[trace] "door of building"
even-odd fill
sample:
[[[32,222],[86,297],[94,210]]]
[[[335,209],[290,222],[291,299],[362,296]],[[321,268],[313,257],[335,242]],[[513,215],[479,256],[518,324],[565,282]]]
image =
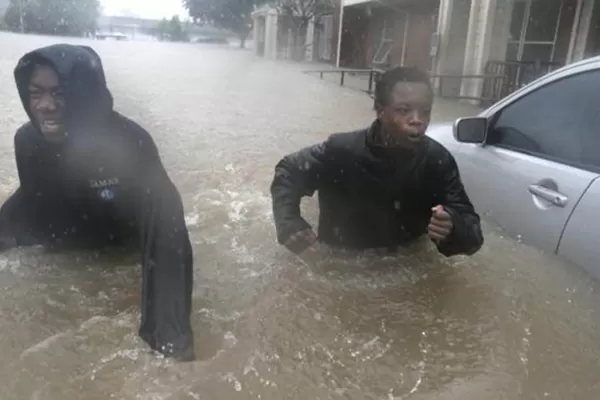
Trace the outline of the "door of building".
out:
[[[372,61],[372,66],[375,68],[385,68],[389,67],[390,61],[390,54],[394,45],[394,22],[395,12],[391,10],[385,10],[385,14],[382,15],[382,22],[381,31],[375,34],[375,50]]]

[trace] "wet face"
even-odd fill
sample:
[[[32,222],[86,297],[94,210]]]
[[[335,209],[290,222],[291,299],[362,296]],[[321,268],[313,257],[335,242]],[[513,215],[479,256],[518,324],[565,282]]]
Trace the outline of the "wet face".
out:
[[[66,126],[65,122],[66,106],[64,91],[60,84],[58,75],[50,66],[38,65],[34,69],[28,86],[29,98],[29,108],[34,119],[46,139],[51,142],[62,142],[66,137]]]
[[[382,125],[384,136],[384,140],[385,144],[411,148],[421,142],[423,138],[430,121],[433,101],[433,95],[428,86],[424,83],[412,82],[398,82],[395,85],[385,105],[379,105],[377,108],[378,118]]]

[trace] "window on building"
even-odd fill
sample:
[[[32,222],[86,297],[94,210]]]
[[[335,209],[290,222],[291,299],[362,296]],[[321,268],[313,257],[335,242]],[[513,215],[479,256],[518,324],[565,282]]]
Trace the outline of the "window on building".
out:
[[[546,42],[550,43],[555,41],[556,31],[562,4],[562,0],[532,0],[530,4],[528,23],[526,28],[525,37],[525,42]]]
[[[385,39],[379,46],[374,56],[372,61],[373,65],[380,66],[385,66],[388,62],[390,53],[393,46],[393,40]]]
[[[521,39],[526,9],[526,5],[527,5],[525,0],[516,0],[513,5],[511,20],[510,31],[510,36],[509,40],[512,42],[516,42],[518,43]]]
[[[506,56],[506,60],[509,61],[517,61],[519,58],[519,44],[518,42],[516,43],[508,43],[507,47]]]
[[[326,61],[331,61],[333,52],[332,53],[333,30],[333,15],[325,15],[320,18],[320,22],[318,32],[318,51],[319,59]]]
[[[589,33],[587,39],[586,47],[585,52],[585,57],[590,57],[600,55],[600,6],[598,2],[593,8],[590,24]]]
[[[375,66],[381,66],[386,67],[390,60],[389,59],[391,51],[394,45],[395,21],[396,16],[394,12],[390,12],[390,10],[382,9],[380,12],[378,21],[382,27],[376,30],[375,39],[375,53],[373,57],[372,64]]]
[[[531,62],[541,61],[543,62],[552,60],[553,45],[549,44],[537,43],[524,43],[523,50],[521,56],[520,61]]]
[[[556,40],[556,36],[563,4],[563,0],[515,0],[511,16],[510,33],[509,42],[507,48],[506,59],[509,61],[527,61],[548,62],[553,61],[554,51]]]
[[[572,76],[548,85],[525,96],[501,111],[490,132],[488,140],[489,144],[543,157],[560,162],[596,171],[600,170],[600,136],[597,131],[600,124],[600,114],[597,110],[597,105],[600,101],[600,71],[596,70]]]

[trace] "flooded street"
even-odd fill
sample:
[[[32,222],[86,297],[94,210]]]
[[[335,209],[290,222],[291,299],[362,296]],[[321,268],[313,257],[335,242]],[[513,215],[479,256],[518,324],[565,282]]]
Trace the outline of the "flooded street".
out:
[[[475,257],[443,259],[426,239],[396,256],[334,252],[322,247],[301,260],[276,244],[269,189],[275,163],[286,153],[325,139],[330,133],[361,128],[373,119],[372,101],[365,95],[302,73],[313,66],[260,60],[250,52],[220,46],[134,42],[69,41],[92,45],[102,57],[117,110],[140,123],[154,136],[169,174],[181,191],[195,256],[193,323],[198,361],[182,364],[156,357],[138,337],[141,272],[136,258],[119,254],[52,254],[36,248],[14,250],[0,255],[0,393],[1,400],[142,399],[361,399],[410,400],[551,399],[595,399],[600,388],[597,368],[600,358],[600,284],[581,271],[504,237],[486,224],[486,245]],[[5,200],[18,185],[13,149],[14,132],[26,118],[11,75],[18,58],[27,51],[60,39],[0,34],[0,199]],[[439,102],[434,111],[437,120],[452,119],[470,108]],[[316,224],[316,200],[311,198],[302,204],[309,221]]]

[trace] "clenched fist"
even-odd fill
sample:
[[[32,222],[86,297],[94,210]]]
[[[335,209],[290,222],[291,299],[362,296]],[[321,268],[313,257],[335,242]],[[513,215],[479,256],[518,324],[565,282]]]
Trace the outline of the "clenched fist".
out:
[[[429,223],[428,228],[428,235],[433,241],[438,242],[445,240],[451,233],[453,229],[453,224],[452,219],[449,213],[440,205],[432,208],[432,216]]]

